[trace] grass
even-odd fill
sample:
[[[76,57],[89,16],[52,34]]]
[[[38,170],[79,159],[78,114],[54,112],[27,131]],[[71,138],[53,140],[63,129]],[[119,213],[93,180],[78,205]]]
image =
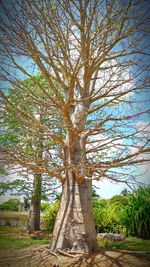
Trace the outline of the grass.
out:
[[[0,249],[16,249],[23,248],[34,245],[40,245],[49,244],[50,242],[50,240],[42,239],[31,239],[33,238],[25,239],[21,239],[13,237],[10,237],[12,238],[6,236],[4,237],[0,236]]]
[[[0,250],[11,249],[18,249],[23,248],[34,245],[39,245],[50,244],[50,237],[42,237],[44,238],[38,237],[40,238],[36,237],[37,238],[27,235],[24,236],[20,234],[23,232],[22,228],[18,227],[0,226]]]
[[[51,239],[48,235],[46,236],[44,235],[43,237],[33,236],[26,234],[24,230],[22,228],[18,227],[1,226],[0,229],[0,250],[13,249],[18,249],[28,247],[34,245],[41,245],[50,244]],[[98,242],[101,247],[117,249],[122,250],[122,249],[132,251],[146,251],[150,252],[150,240],[146,240],[134,237],[128,237],[125,242],[115,242],[103,240],[100,240],[99,238]]]
[[[19,219],[23,218],[21,219],[27,219],[28,217],[28,212],[19,212],[15,211],[17,212],[13,211],[0,211],[0,218],[4,218],[9,219],[9,218],[14,219],[19,218],[17,219],[21,218]]]
[[[19,218],[17,219],[21,218],[24,219],[28,219],[28,217],[29,213],[27,211],[23,212],[4,210],[0,210],[0,218],[7,218],[5,219],[10,218],[14,219]],[[41,211],[41,217],[43,217],[43,213]]]
[[[22,229],[21,227],[16,227],[4,226],[0,226],[0,236],[3,235],[1,236],[5,235],[9,235],[9,234],[13,233],[16,234],[14,233],[19,233],[23,230]]]
[[[99,238],[98,242],[101,247],[117,249],[122,250],[137,251],[145,251],[150,252],[150,240],[141,239],[136,237],[127,237],[125,241],[126,242],[118,242],[114,241],[100,240]]]

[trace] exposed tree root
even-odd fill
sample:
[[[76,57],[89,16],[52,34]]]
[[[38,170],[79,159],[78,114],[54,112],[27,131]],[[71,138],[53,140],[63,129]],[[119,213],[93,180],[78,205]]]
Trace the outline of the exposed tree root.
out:
[[[82,251],[68,251],[69,254],[86,254]]]
[[[49,250],[49,254],[53,255],[54,256],[57,258],[58,258],[58,255],[54,252]]]
[[[67,257],[75,258],[75,256],[71,255],[70,254],[59,249],[57,249],[56,252],[64,256],[69,256]]]

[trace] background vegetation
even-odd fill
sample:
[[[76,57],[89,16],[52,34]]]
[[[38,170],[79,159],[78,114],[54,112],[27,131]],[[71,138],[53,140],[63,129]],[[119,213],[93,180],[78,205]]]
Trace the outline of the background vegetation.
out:
[[[140,238],[150,239],[150,191],[150,186],[144,187],[140,186],[136,191],[131,193],[126,190],[123,190],[120,195],[113,196],[111,199],[107,200],[99,197],[93,189],[93,211],[96,229],[97,233],[105,232],[106,233],[118,233],[123,234],[127,236],[139,237]],[[57,212],[59,205],[60,197],[57,197],[55,202],[52,204],[45,202],[41,203],[42,221],[42,227],[51,233],[53,230]],[[19,199],[10,199],[0,205],[0,211],[18,212],[15,214],[24,214],[22,213],[18,213],[19,207]],[[9,213],[7,213],[7,217],[9,217]]]
[[[0,205],[0,210],[6,210],[15,211],[19,211],[19,201],[20,203],[19,199],[13,198],[15,199],[10,199],[6,201],[1,204]]]
[[[108,232],[115,233],[120,233],[129,236],[129,235],[148,239],[150,238],[150,218],[149,214],[150,208],[150,186],[146,187],[139,187],[136,192],[130,193],[125,190],[121,192],[122,194],[114,196],[111,199],[107,200],[99,198],[93,190],[93,210],[96,229],[97,233],[103,232],[110,233]],[[54,225],[59,202],[58,199],[55,203],[49,206],[45,207],[45,225],[46,229],[52,232]]]

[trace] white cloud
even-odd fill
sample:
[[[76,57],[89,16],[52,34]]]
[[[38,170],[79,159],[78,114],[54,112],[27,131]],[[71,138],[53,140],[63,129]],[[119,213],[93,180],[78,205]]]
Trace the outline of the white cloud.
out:
[[[136,123],[135,128],[138,132],[139,130],[138,136],[141,137],[148,139],[150,139],[150,123],[148,122],[140,121]]]
[[[91,150],[91,152],[86,155],[88,155],[87,158],[94,158],[95,161],[106,160],[109,158],[112,158],[116,153],[120,151],[120,147],[125,145],[124,141],[123,139],[117,140],[116,140],[112,138],[107,138],[109,137],[102,135],[104,134],[97,134],[96,136],[94,135],[89,137],[89,141],[90,143],[86,145],[86,150],[89,151]]]
[[[132,87],[134,84],[130,76],[130,69],[124,68],[123,67],[123,66],[119,64],[119,61],[115,60],[111,60],[107,61],[107,60],[99,67],[101,68],[99,72],[98,73],[98,78],[96,81],[95,87],[97,90],[98,95],[100,91],[101,95],[102,94],[109,92],[108,94],[109,97],[113,99],[114,95],[117,94],[128,92]],[[131,96],[132,92],[130,92],[121,97],[121,99],[128,98]],[[112,88],[112,91],[108,91]]]
[[[142,148],[145,149],[148,147],[148,141],[150,138],[150,124],[147,122],[140,121],[136,123],[135,128],[137,132],[137,141],[136,146],[132,147],[131,148],[131,153],[133,153],[133,154],[138,152],[139,150],[139,156],[138,154],[135,158],[136,160],[140,159],[142,160],[147,159],[145,160],[150,160],[150,152],[145,153],[141,154],[140,155],[140,151]],[[143,147],[146,143],[147,143],[147,146]]]

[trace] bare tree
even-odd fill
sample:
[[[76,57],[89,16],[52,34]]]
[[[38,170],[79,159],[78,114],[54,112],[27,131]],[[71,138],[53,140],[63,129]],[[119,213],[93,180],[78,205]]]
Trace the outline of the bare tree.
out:
[[[41,123],[27,111],[23,113],[19,108],[14,107],[19,117],[23,118],[24,124],[33,130],[41,129],[41,136],[47,136],[59,148],[56,153],[48,151],[54,164],[50,167],[44,163],[39,166],[35,159],[30,162],[24,161],[25,165],[48,174],[53,178],[59,178],[63,186],[63,192],[54,230],[52,246],[53,250],[57,249],[72,248],[82,250],[86,252],[96,251],[98,248],[92,213],[92,204],[91,200],[92,188],[92,180],[106,178],[117,182],[121,181],[127,183],[133,180],[133,167],[148,162],[149,150],[147,136],[148,125],[146,123],[142,128],[137,127],[136,119],[146,115],[148,111],[143,104],[139,104],[140,97],[138,93],[148,89],[148,74],[147,57],[149,56],[147,44],[148,26],[149,20],[147,12],[148,8],[147,1],[144,7],[143,2],[126,0],[124,4],[119,1],[95,0],[68,1],[64,0],[44,1],[27,0],[23,2],[18,0],[6,7],[3,0],[1,6],[3,11],[1,17],[1,57],[3,61],[1,67],[1,78],[10,83],[11,91],[17,82],[18,91],[26,90],[29,97],[61,118],[61,122],[50,129],[45,122]],[[43,100],[36,91],[32,92],[29,86],[24,86],[21,80],[23,76],[31,78],[41,92],[46,96]],[[33,71],[41,73],[47,84],[47,88],[34,79]],[[5,103],[8,101],[6,94],[2,91],[2,97]],[[5,149],[4,154],[9,155],[9,149]],[[50,87],[52,94],[48,91]]]

